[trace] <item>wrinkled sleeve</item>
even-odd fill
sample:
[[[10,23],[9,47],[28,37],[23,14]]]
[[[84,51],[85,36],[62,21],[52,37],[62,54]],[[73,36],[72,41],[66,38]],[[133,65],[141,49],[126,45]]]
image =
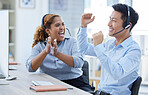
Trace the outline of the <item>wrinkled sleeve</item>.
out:
[[[72,50],[71,48],[72,52],[72,56],[74,61],[74,68],[82,68],[82,67],[84,63],[84,62],[83,58],[82,53],[80,53],[78,49],[78,45],[76,39],[72,39],[73,43],[72,44]]]
[[[99,44],[101,45],[97,45],[95,48],[95,51],[97,56],[101,63],[104,67],[106,71],[107,71],[112,75],[114,79],[118,80],[128,75],[138,67],[139,67],[141,60],[141,52],[140,48],[134,47],[130,47],[126,53],[124,57],[120,58],[121,59],[116,62],[109,56],[108,52],[105,48],[104,44]]]
[[[78,48],[81,53],[85,55],[96,56],[96,54],[94,50],[94,46],[88,42],[87,33],[87,28],[82,28],[80,27],[77,34]]]
[[[32,49],[30,57],[27,59],[26,64],[26,68],[27,68],[29,72],[36,72],[32,69],[31,64],[31,62],[33,58],[37,56],[40,52],[40,48],[38,44],[36,45],[32,48]]]

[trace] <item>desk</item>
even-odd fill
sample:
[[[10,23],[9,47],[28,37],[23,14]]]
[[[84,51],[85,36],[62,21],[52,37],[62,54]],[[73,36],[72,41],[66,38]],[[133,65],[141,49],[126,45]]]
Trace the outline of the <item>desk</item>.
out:
[[[61,81],[50,76],[46,74],[32,73],[27,71],[26,66],[25,68],[25,64],[19,64],[14,66],[18,69],[16,70],[9,70],[9,75],[12,76],[16,76],[17,78],[16,80],[8,81],[9,85],[0,85],[0,95],[92,95],[89,93],[72,86]],[[67,89],[67,91],[54,91],[48,92],[50,91],[46,92],[36,92],[32,90],[29,89],[30,85],[32,84],[32,80],[48,81],[54,84],[57,84],[62,85],[68,88],[74,88],[72,89]]]

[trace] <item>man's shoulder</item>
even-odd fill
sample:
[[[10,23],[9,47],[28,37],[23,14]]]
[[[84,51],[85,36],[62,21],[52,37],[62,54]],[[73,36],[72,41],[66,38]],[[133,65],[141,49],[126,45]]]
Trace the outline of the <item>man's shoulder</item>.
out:
[[[69,38],[65,38],[65,41],[75,42],[76,40],[76,38],[72,37],[67,37]]]
[[[139,44],[135,41],[134,40],[128,45],[129,47],[140,48]]]

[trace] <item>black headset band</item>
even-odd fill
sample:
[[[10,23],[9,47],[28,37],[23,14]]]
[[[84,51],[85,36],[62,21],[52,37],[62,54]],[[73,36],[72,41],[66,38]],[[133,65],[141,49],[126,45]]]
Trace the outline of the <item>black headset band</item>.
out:
[[[49,14],[45,14],[42,18],[42,26],[44,29],[43,34],[44,32],[44,38],[47,38],[48,36],[48,35],[45,30],[46,28],[46,26],[44,24],[44,19],[46,15],[47,15]]]
[[[42,18],[42,25],[45,30],[46,28],[46,26],[44,24],[44,19],[46,15],[47,15],[49,14],[45,14]]]
[[[127,22],[127,26],[129,24],[130,20],[130,9],[128,5],[126,5],[127,7],[128,12],[127,10],[128,13]]]

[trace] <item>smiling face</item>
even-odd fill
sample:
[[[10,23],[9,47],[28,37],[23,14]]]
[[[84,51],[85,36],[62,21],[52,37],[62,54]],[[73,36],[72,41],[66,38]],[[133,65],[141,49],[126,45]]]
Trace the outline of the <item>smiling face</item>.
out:
[[[53,20],[52,25],[51,23],[50,29],[49,27],[46,31],[51,38],[52,42],[54,39],[57,39],[58,43],[59,41],[63,41],[64,40],[65,32],[65,26],[63,20],[62,21],[61,17],[55,17]]]
[[[123,29],[123,20],[121,19],[121,13],[120,12],[114,11],[112,13],[110,17],[110,21],[109,21],[108,26],[109,26],[109,34],[110,36],[113,36],[114,33],[116,33],[120,31]],[[122,35],[124,33],[124,31],[119,33],[119,34],[117,34],[117,35]],[[116,35],[115,36],[116,36]]]

